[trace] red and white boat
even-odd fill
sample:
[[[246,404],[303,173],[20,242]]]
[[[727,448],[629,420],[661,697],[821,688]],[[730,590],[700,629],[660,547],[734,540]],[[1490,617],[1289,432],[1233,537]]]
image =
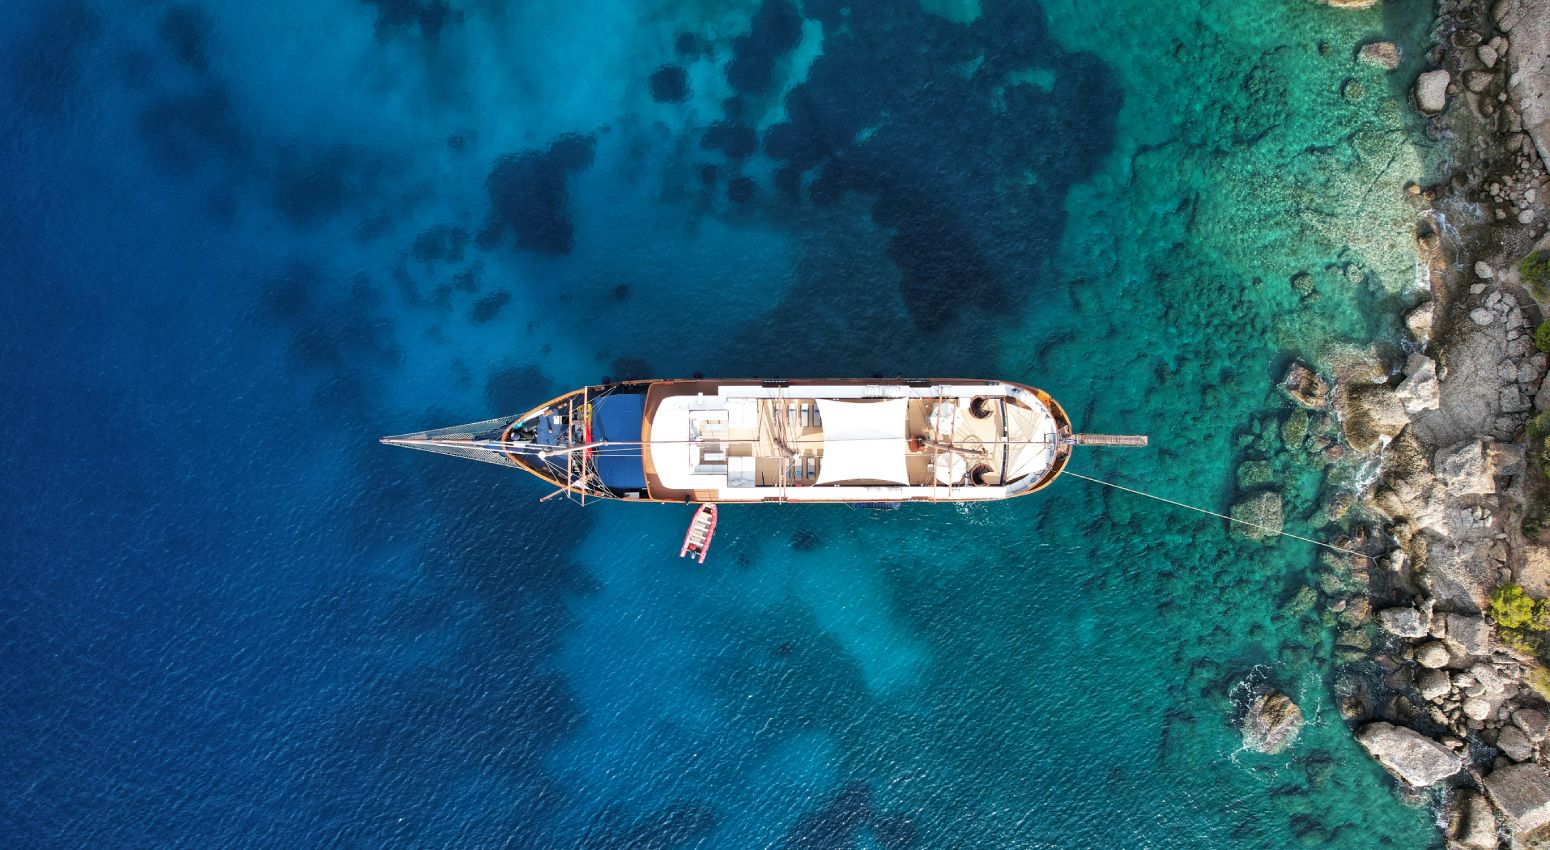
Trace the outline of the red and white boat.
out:
[[[693,557],[697,555],[698,561],[703,564],[717,524],[717,506],[707,503],[700,505],[692,520],[680,552],[680,557],[687,555]]]

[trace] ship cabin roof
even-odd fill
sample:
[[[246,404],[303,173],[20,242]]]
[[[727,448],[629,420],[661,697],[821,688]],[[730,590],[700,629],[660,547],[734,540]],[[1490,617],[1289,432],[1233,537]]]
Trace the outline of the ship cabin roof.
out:
[[[640,462],[649,498],[694,501],[881,501],[940,498],[957,500],[1004,498],[1045,484],[1063,465],[1069,426],[1058,406],[1039,390],[1003,382],[769,385],[757,382],[665,381],[653,383],[643,397]],[[597,470],[605,485],[613,475]]]

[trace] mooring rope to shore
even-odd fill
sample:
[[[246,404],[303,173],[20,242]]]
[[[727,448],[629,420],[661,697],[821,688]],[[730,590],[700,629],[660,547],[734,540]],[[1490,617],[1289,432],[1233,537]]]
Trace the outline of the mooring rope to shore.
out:
[[[1349,549],[1289,532],[1184,503],[1078,473],[1067,469],[1064,474],[1133,494],[1254,528],[1273,535],[1288,537],[1341,553],[1372,560],[1372,556],[1365,553]]]

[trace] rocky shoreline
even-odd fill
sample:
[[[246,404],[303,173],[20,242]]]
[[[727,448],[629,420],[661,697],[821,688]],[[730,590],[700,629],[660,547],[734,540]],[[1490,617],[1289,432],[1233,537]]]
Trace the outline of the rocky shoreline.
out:
[[[1524,259],[1550,250],[1545,221],[1550,217],[1550,0],[1441,0],[1432,33],[1433,45],[1411,90],[1412,106],[1426,118],[1426,134],[1450,151],[1449,174],[1440,185],[1410,187],[1417,204],[1416,241],[1429,284],[1429,297],[1405,314],[1410,341],[1396,356],[1334,368],[1328,378],[1295,363],[1282,384],[1289,397],[1309,411],[1333,410],[1349,450],[1378,459],[1377,473],[1362,498],[1371,523],[1335,542],[1372,556],[1320,555],[1318,598],[1338,626],[1336,698],[1359,743],[1408,791],[1440,802],[1448,846],[1466,848],[1550,846],[1550,682],[1537,632],[1550,632],[1550,590],[1550,487],[1534,454],[1548,444],[1550,399],[1546,354],[1535,345],[1535,332],[1549,312],[1519,267]],[[1393,71],[1400,64],[1397,47],[1379,42],[1353,46],[1357,60]],[[1247,503],[1234,514],[1264,516],[1268,506]],[[1503,622],[1509,602],[1528,620]]]

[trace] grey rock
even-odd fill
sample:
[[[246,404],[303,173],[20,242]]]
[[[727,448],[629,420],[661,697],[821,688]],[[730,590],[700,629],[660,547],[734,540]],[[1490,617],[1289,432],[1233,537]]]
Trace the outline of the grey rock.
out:
[[[1380,721],[1365,725],[1354,736],[1360,745],[1388,771],[1401,780],[1415,787],[1427,787],[1455,774],[1463,767],[1459,756],[1447,747],[1411,729]]]
[[[1487,280],[1494,278],[1494,271],[1488,262],[1483,261],[1477,261],[1474,265],[1474,272],[1480,279]]]
[[[1447,665],[1450,659],[1448,651],[1441,641],[1431,641],[1418,647],[1415,652],[1416,661],[1424,668],[1433,669],[1439,669]]]
[[[1446,616],[1446,641],[1458,648],[1461,654],[1472,656],[1484,656],[1490,653],[1492,646],[1490,626],[1482,616],[1465,614],[1451,613]]]
[[[1510,33],[1520,21],[1524,13],[1525,0],[1498,0],[1492,7],[1493,17],[1501,31],[1505,33]]]
[[[1441,387],[1437,376],[1435,361],[1418,353],[1410,354],[1406,367],[1406,378],[1396,387],[1395,392],[1407,414],[1412,417],[1423,411],[1439,409],[1440,405],[1440,395]]]
[[[1532,760],[1534,755],[1534,745],[1521,730],[1514,726],[1509,725],[1501,729],[1495,745],[1502,750],[1508,757],[1517,762],[1524,762]]]
[[[1430,340],[1435,308],[1433,302],[1427,301],[1422,303],[1407,313],[1404,318],[1406,326],[1417,341],[1424,344]]]
[[[1513,725],[1522,730],[1531,742],[1537,743],[1545,739],[1550,732],[1550,716],[1541,710],[1524,708],[1514,712],[1511,718]]]
[[[1424,669],[1416,679],[1417,690],[1424,699],[1432,702],[1436,702],[1447,696],[1451,689],[1450,678],[1445,671],[1437,669]]]
[[[1470,312],[1469,317],[1475,324],[1483,327],[1491,324],[1496,320],[1496,315],[1490,310],[1483,308],[1476,308]]]
[[[1464,714],[1472,720],[1483,721],[1489,719],[1493,712],[1489,702],[1478,696],[1471,696],[1463,700],[1461,707]]]
[[[1428,635],[1427,623],[1419,611],[1411,607],[1395,607],[1378,611],[1377,616],[1380,627],[1385,631],[1400,637],[1409,638],[1424,637]]]
[[[1485,67],[1489,69],[1494,67],[1499,57],[1498,51],[1489,43],[1480,46],[1477,50],[1477,57]]]
[[[1414,95],[1417,106],[1424,114],[1436,114],[1443,111],[1447,102],[1447,88],[1451,78],[1447,71],[1441,69],[1422,73],[1418,78],[1414,88]]]
[[[1469,440],[1439,450],[1434,457],[1434,468],[1436,476],[1450,492],[1459,495],[1487,495],[1495,492],[1495,483],[1491,468],[1487,461],[1486,448],[1483,441]]]
[[[1550,774],[1536,764],[1519,764],[1500,767],[1484,779],[1485,790],[1496,807],[1519,832],[1530,832],[1550,823]]]

